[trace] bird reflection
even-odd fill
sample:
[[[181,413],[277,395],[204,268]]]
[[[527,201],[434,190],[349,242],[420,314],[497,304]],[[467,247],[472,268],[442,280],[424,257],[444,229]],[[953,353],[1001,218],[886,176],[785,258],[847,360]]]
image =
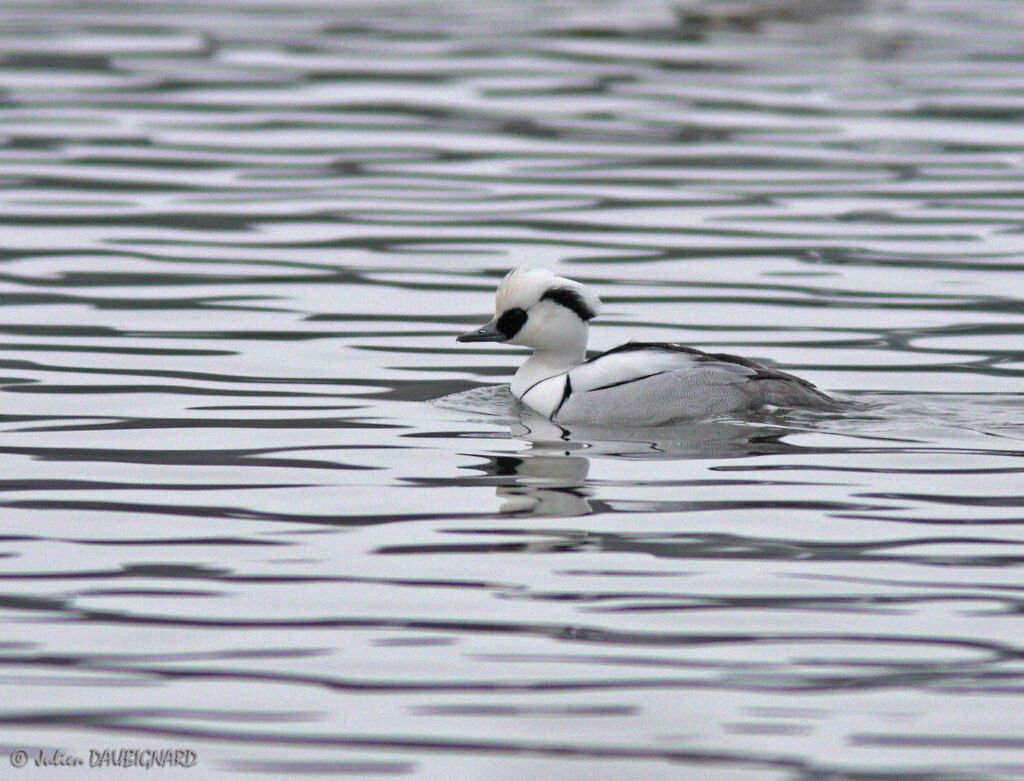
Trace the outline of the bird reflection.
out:
[[[497,495],[502,501],[498,511],[508,514],[574,516],[590,514],[594,510],[587,496],[585,484],[589,468],[589,459],[579,454],[583,450],[576,442],[572,448],[565,441],[534,441],[517,458],[505,458],[511,468],[512,483],[496,487]]]
[[[648,459],[668,460],[736,458],[801,451],[799,447],[784,442],[782,438],[798,430],[790,427],[732,420],[700,421],[653,429],[621,430],[579,427],[567,428],[540,417],[525,417],[510,426],[510,437],[525,441],[526,446],[514,456],[490,456],[491,463],[483,471],[501,479],[495,491],[501,502],[499,512],[507,514],[557,516],[578,516],[600,511],[602,503],[592,497],[586,482],[591,458]]]

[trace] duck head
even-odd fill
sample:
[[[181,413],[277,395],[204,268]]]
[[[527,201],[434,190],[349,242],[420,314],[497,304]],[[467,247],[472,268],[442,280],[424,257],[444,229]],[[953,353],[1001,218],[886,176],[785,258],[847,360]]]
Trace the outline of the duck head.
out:
[[[495,317],[482,327],[456,337],[458,342],[495,341],[530,347],[537,351],[561,356],[564,363],[571,365],[583,361],[587,340],[587,322],[597,314],[601,304],[600,299],[580,283],[556,275],[545,269],[522,266],[511,271],[497,287]]]

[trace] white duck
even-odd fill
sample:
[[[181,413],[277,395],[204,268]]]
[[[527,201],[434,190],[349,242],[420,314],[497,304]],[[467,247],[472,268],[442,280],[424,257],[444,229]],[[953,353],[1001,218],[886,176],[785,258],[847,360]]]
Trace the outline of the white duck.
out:
[[[533,347],[534,351],[513,376],[510,391],[521,403],[555,422],[644,426],[655,426],[682,419],[696,419],[767,406],[831,408],[838,404],[806,381],[738,356],[708,353],[675,343],[629,342],[590,359],[585,359],[589,322],[602,306],[598,297],[581,284],[543,269],[522,266],[507,274],[496,291],[496,317],[481,328],[456,337],[459,342],[493,341]]]

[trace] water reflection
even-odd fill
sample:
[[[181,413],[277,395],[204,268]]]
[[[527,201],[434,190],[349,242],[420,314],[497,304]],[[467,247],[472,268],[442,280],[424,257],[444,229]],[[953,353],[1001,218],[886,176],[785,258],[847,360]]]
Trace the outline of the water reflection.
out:
[[[496,494],[500,501],[498,511],[504,514],[517,514],[563,516],[581,516],[593,512],[585,486],[590,460],[565,449],[564,443],[535,443],[519,457],[503,457],[494,461],[494,468],[502,470],[495,473],[510,478],[512,482],[496,487]]]
[[[570,443],[589,456],[634,459],[706,459],[733,458],[790,452],[798,449],[782,441],[784,437],[802,430],[764,422],[765,418],[752,415],[750,421],[741,418],[685,421],[654,428],[624,428],[581,425],[563,426],[527,413],[518,423],[510,428],[510,436],[531,442],[530,452],[539,448],[557,448],[559,441],[565,446]]]
[[[576,516],[608,511],[607,503],[592,501],[587,483],[590,460],[596,458],[639,460],[735,459],[766,455],[807,453],[813,450],[784,442],[785,437],[808,429],[739,420],[690,421],[651,429],[574,426],[561,426],[517,406],[521,417],[508,428],[511,438],[525,441],[528,445],[514,455],[489,456],[486,466],[474,466],[490,478],[500,478],[496,491],[501,502],[499,511],[505,514]],[[648,511],[680,509],[680,501],[650,503]],[[479,394],[489,399],[506,395],[503,386],[497,394]]]
[[[861,394],[842,412],[774,410],[725,419],[684,422],[649,430],[557,425],[516,404],[504,386],[486,386],[438,400],[455,409],[490,409],[492,424],[508,426],[509,437],[525,444],[513,453],[476,453],[485,463],[469,467],[483,476],[430,481],[434,485],[494,485],[501,513],[510,515],[562,517],[638,512],[659,514],[778,510],[828,513],[844,518],[930,525],[964,523],[956,508],[972,508],[972,525],[1016,525],[1013,510],[1022,507],[1021,495],[965,495],[962,488],[913,493],[900,490],[851,492],[839,500],[828,486],[848,484],[855,474],[1008,475],[1024,471],[1015,461],[1024,452],[1011,443],[1018,438],[1019,401],[1015,395],[968,398],[947,395]],[[992,548],[991,552],[944,553],[914,561],[962,561],[985,566],[1014,564],[1018,559],[1015,545],[999,536],[881,542],[882,548],[940,544],[944,547]],[[642,468],[638,485],[625,464],[710,462],[712,478],[694,479],[666,477],[680,468],[659,469],[659,480]],[[968,454],[985,454],[1001,463],[962,470],[945,464]],[[609,499],[608,488],[644,487],[647,499]],[[592,477],[594,462],[616,465],[610,472],[623,471],[622,478]],[[858,467],[859,460],[887,453],[887,466]],[[838,559],[855,557],[853,549],[839,545],[833,555]],[[1000,449],[984,443],[991,438],[1010,440]],[[942,465],[930,470],[923,462],[943,458]],[[705,497],[709,489],[717,491],[714,500]],[[553,544],[564,550],[564,540]]]

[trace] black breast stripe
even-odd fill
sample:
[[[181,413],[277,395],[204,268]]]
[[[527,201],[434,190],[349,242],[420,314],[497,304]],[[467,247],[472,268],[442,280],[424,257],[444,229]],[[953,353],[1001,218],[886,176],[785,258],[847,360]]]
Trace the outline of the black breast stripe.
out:
[[[553,419],[569,397],[572,392],[571,382],[568,374],[567,373],[562,398],[550,417]]]
[[[629,379],[590,389],[585,392],[593,392],[617,387],[647,379],[656,376],[667,373],[668,372],[663,371]]]

